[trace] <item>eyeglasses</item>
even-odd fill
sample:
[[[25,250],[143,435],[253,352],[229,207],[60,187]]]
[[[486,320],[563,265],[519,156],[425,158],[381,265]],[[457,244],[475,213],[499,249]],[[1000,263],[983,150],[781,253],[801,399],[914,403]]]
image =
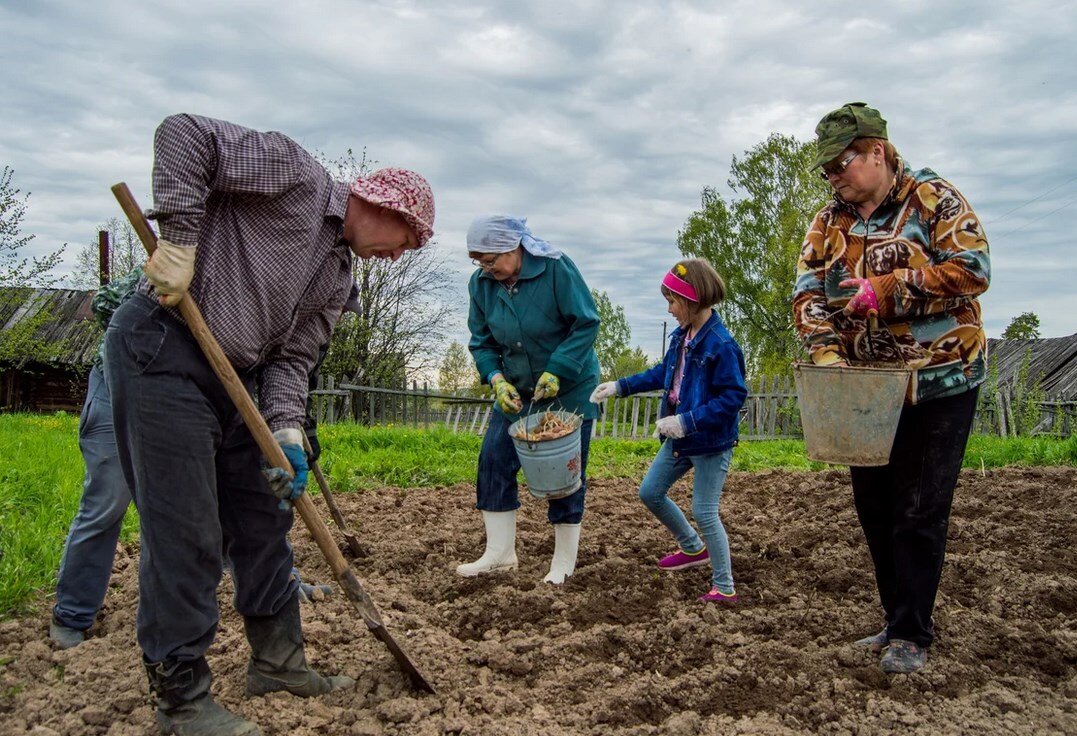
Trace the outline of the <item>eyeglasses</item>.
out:
[[[836,163],[828,163],[822,166],[822,170],[819,175],[824,181],[828,181],[830,177],[841,175],[855,158],[860,155],[860,152],[854,152],[844,159]]]
[[[472,264],[486,271],[491,271],[501,256],[506,255],[503,253],[499,253],[491,259],[487,261],[483,261],[478,259],[471,259]]]

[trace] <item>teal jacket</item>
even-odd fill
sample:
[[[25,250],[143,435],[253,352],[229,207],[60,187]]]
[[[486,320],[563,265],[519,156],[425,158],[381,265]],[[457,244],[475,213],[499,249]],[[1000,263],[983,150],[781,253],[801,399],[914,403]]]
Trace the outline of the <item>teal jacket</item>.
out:
[[[471,337],[469,348],[483,382],[487,382],[491,372],[500,371],[520,392],[526,413],[537,380],[544,371],[554,374],[560,380],[560,392],[555,398],[534,403],[533,412],[551,406],[575,412],[587,419],[597,418],[597,406],[590,403],[589,396],[598,383],[600,372],[594,346],[600,323],[598,312],[588,287],[576,266],[566,255],[556,259],[534,256],[524,250],[521,269],[516,283],[509,289],[479,268],[469,280],[470,307],[468,321]]]

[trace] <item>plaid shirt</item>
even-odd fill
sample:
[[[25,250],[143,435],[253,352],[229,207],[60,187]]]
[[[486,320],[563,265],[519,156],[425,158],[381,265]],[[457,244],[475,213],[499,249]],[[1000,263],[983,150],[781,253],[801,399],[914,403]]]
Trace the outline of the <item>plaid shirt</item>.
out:
[[[178,245],[198,246],[194,277],[188,290],[223,350],[238,371],[261,367],[259,406],[271,429],[302,426],[310,374],[321,346],[327,343],[353,283],[351,251],[341,239],[349,189],[335,180],[303,148],[279,132],[264,133],[219,120],[184,114],[166,118],[156,132],[153,177],[154,207],[147,215],[158,222],[162,237]],[[153,292],[145,278],[138,286],[141,293]]]

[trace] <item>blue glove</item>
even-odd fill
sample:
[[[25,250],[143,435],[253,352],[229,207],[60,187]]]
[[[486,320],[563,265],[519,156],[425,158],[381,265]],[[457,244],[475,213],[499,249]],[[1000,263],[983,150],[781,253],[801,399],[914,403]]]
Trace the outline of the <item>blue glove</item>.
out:
[[[309,468],[306,452],[303,447],[303,432],[297,428],[286,428],[274,431],[273,436],[280,446],[295,473],[294,478],[289,478],[285,470],[280,468],[269,468],[263,471],[272,491],[281,501],[281,509],[291,508],[291,502],[298,498],[306,489]]]
[[[330,586],[322,584],[311,584],[303,581],[297,568],[293,568],[292,576],[299,584],[297,594],[301,603],[309,603],[313,601],[320,601],[333,595],[333,590]]]

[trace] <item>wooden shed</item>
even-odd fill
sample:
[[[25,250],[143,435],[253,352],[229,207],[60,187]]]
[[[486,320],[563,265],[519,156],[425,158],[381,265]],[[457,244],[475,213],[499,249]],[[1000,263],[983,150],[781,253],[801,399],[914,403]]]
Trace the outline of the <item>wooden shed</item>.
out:
[[[988,353],[991,363],[997,367],[1000,386],[1012,383],[1018,373],[1026,355],[1030,355],[1029,370],[1030,381],[1039,383],[1049,400],[1070,402],[1077,401],[1077,333],[1066,337],[1030,339],[990,339]]]
[[[0,287],[0,410],[49,412],[58,410],[79,411],[85,395],[86,377],[98,348],[101,333],[89,308],[94,291],[18,287]]]

